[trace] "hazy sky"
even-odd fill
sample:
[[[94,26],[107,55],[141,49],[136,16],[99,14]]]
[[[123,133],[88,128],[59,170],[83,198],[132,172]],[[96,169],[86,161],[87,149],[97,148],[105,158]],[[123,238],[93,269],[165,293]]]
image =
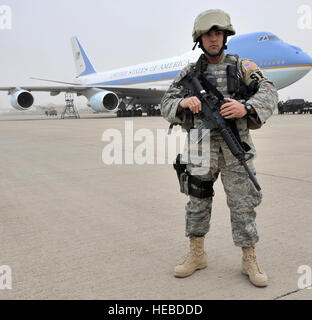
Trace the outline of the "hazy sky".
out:
[[[75,70],[70,43],[70,36],[77,35],[97,71],[102,71],[178,55],[190,50],[193,45],[191,35],[194,19],[201,12],[208,9],[217,8],[225,10],[231,15],[232,23],[238,34],[260,31],[271,31],[286,42],[300,47],[312,56],[312,29],[299,29],[298,24],[299,14],[297,9],[303,5],[310,5],[312,15],[312,0],[298,1],[267,0],[257,1],[246,0],[231,1],[219,0],[215,2],[205,0],[158,0],[154,1],[140,0],[88,0],[0,0],[0,5],[9,5],[12,10],[12,30],[0,30],[1,47],[0,54],[0,86],[17,85],[46,85],[46,83],[28,79],[33,76],[70,81],[75,77]],[[288,88],[279,91],[280,99],[293,98],[303,98],[312,100],[312,71],[306,76]],[[62,102],[64,98],[35,93],[35,103]],[[9,97],[4,93],[0,93],[0,103],[2,107],[9,105]],[[79,98],[78,102],[85,103],[85,98]]]

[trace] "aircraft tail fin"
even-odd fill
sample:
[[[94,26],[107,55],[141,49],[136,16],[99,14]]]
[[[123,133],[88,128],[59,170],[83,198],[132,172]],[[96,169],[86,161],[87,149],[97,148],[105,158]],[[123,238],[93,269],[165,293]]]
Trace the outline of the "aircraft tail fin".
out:
[[[77,72],[77,77],[84,76],[91,74],[96,73],[96,71],[93,66],[86,54],[77,37],[72,37],[71,40],[72,47],[75,64]]]

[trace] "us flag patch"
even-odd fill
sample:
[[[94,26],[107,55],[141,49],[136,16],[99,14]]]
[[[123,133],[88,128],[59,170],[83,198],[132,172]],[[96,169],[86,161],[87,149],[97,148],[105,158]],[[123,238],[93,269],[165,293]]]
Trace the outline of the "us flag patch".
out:
[[[246,70],[249,70],[253,68],[258,68],[256,64],[253,62],[249,62],[247,63],[246,63],[243,65]]]

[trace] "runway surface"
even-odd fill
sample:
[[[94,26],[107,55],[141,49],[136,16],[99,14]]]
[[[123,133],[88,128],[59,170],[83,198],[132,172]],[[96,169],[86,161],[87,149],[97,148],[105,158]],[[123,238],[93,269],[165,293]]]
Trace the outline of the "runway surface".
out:
[[[216,182],[211,229],[205,240],[208,257],[208,267],[184,279],[173,278],[173,267],[182,260],[188,249],[188,240],[184,235],[184,209],[187,199],[179,190],[176,175],[170,164],[156,165],[107,165],[102,162],[102,150],[108,143],[101,140],[104,131],[111,128],[124,132],[125,120],[134,120],[134,131],[145,128],[156,134],[156,129],[167,129],[168,123],[160,117],[125,118],[105,117],[91,114],[80,119],[49,119],[44,116],[26,115],[16,116],[0,115],[0,265],[9,265],[12,270],[12,290],[0,290],[0,299],[189,299],[193,300],[220,299],[312,299],[312,289],[298,289],[298,268],[302,265],[312,266],[312,167],[312,115],[273,115],[261,130],[251,132],[259,156],[255,162],[259,181],[262,187],[264,198],[257,210],[257,221],[260,237],[257,249],[257,255],[269,276],[270,284],[265,288],[255,288],[240,271],[241,249],[234,246],[231,234],[230,217],[221,181]]]

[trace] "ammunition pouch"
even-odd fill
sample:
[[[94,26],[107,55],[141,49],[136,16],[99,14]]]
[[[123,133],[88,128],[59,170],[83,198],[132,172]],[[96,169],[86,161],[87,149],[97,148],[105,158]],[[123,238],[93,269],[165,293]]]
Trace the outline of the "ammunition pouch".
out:
[[[196,177],[191,175],[190,173],[186,171],[186,164],[181,164],[181,159],[182,155],[180,153],[177,157],[176,162],[173,166],[177,173],[178,178],[180,186],[181,193],[195,197],[201,199],[212,197],[214,196],[213,183],[212,181],[204,181]]]

